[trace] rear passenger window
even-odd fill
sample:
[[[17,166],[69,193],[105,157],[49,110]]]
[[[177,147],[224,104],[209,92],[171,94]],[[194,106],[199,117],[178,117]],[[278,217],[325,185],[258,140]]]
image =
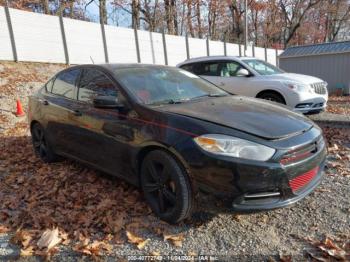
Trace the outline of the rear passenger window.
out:
[[[52,87],[52,93],[55,94],[68,98],[74,99],[74,93],[76,81],[79,75],[80,71],[79,69],[75,69],[67,71],[66,71],[59,74],[56,78]]]
[[[203,64],[201,75],[212,76],[218,76],[218,63],[214,62],[215,63],[209,63]]]
[[[183,66],[182,68],[191,72],[197,75],[214,76],[219,76],[218,69],[219,62],[205,62],[203,63],[196,63],[192,64],[186,68]]]
[[[54,78],[50,79],[45,85],[46,91],[48,92],[52,92],[52,88],[54,80]]]
[[[193,72],[193,65],[191,64],[186,64],[188,65],[184,65],[179,68],[181,68],[187,71],[192,72]]]
[[[117,97],[117,90],[114,84],[110,79],[110,78],[100,71],[95,69],[85,69],[80,80],[78,94],[78,100],[88,102],[92,102],[93,99],[98,96],[113,96]]]

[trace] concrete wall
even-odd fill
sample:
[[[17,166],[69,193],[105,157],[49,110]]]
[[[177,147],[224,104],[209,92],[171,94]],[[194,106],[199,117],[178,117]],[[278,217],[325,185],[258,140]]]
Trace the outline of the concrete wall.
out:
[[[337,87],[343,87],[348,90],[350,83],[350,53],[344,53],[342,54],[316,55],[311,56],[299,57],[292,57],[280,58],[280,67],[284,70],[288,72],[299,73],[313,76],[318,77],[322,79],[328,83],[328,88],[329,92],[334,92]]]
[[[25,61],[59,63],[66,63],[64,44],[59,17],[24,11],[9,8],[10,20],[12,25],[18,61]],[[182,36],[165,35],[166,56],[164,52],[164,43],[162,34],[147,31],[137,30],[140,57],[141,63],[160,64],[165,64],[167,57],[168,64],[173,66],[187,59],[187,52],[190,58],[207,55],[207,39],[188,38],[188,51],[186,47],[186,38]],[[63,26],[65,33],[68,59],[70,64],[97,63],[104,63],[106,59],[102,31],[100,24],[76,20],[63,17]],[[133,29],[105,25],[105,30],[108,59],[110,63],[134,63],[138,61],[135,33]],[[5,8],[0,6],[0,60],[14,60],[14,54],[12,48]],[[210,55],[224,55],[224,43],[219,41],[208,41]],[[243,47],[236,44],[226,43],[227,55],[240,56],[239,47],[241,47],[241,54],[244,54]],[[276,51],[272,49],[266,49],[266,58],[269,63],[276,64]],[[255,47],[255,56],[265,61],[265,49]],[[248,46],[247,55],[252,57],[253,53],[252,46]]]

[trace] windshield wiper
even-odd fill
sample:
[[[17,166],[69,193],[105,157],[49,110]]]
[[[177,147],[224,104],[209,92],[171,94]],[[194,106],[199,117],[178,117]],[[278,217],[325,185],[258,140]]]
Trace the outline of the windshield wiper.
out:
[[[220,97],[227,96],[227,94],[222,94],[218,93],[214,94],[209,93],[207,94],[206,94],[198,96],[191,98],[191,100],[198,99],[204,97]]]
[[[183,100],[182,100],[166,99],[165,100],[157,101],[153,103],[151,103],[151,105],[155,105],[170,104],[179,104],[183,102]]]

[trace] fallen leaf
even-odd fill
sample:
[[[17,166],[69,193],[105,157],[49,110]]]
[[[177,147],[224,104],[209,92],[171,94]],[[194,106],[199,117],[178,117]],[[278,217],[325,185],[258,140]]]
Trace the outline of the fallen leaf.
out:
[[[144,248],[147,243],[148,243],[149,239],[146,239],[146,240],[142,238],[137,236],[129,231],[126,231],[126,234],[129,242],[137,245],[137,248],[140,249],[140,250]]]
[[[59,237],[59,233],[58,228],[56,228],[52,230],[48,229],[45,231],[43,233],[37,243],[38,247],[41,248],[47,248],[47,250],[49,250],[60,243],[61,243],[62,239]]]
[[[182,247],[182,242],[184,239],[184,235],[180,233],[181,234],[176,234],[164,235],[164,240],[169,240],[174,246],[178,247]]]
[[[0,225],[0,234],[9,232],[9,230],[6,226]]]
[[[28,231],[19,229],[19,231],[18,229],[12,237],[11,236],[10,242],[16,245],[20,245],[25,249],[28,247],[32,239],[32,236]]]
[[[150,254],[152,256],[160,256],[161,255],[159,251],[151,251]]]
[[[34,253],[34,247],[32,246],[30,246],[25,249],[21,249],[20,252],[20,256],[24,256],[22,257],[28,256],[32,256]]]
[[[151,239],[147,239],[137,244],[137,248],[140,250],[142,250],[145,246],[150,240]]]

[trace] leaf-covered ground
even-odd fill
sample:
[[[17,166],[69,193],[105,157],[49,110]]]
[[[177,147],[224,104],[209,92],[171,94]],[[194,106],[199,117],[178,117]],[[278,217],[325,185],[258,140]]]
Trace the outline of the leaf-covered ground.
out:
[[[322,261],[332,258],[344,261],[350,260],[350,142],[350,129],[323,128],[328,142],[329,154],[324,182],[312,195],[290,208],[250,215],[214,214],[210,217],[189,220],[175,226],[159,221],[150,211],[138,189],[123,182],[69,160],[48,165],[41,162],[33,153],[30,136],[25,118],[17,118],[13,115],[15,100],[19,97],[26,105],[26,97],[37,88],[54,72],[65,66],[54,65],[19,63],[2,63],[0,69],[0,234],[10,234],[12,243],[18,245],[21,257],[36,256],[64,260],[67,252],[75,259],[81,256],[121,259],[133,254],[156,255],[180,254],[185,255],[212,254],[230,261],[240,255],[251,256],[255,258],[286,261],[303,260],[307,257]]]
[[[327,112],[332,113],[339,114],[350,115],[350,96],[331,96],[329,99],[328,105],[327,108]]]

